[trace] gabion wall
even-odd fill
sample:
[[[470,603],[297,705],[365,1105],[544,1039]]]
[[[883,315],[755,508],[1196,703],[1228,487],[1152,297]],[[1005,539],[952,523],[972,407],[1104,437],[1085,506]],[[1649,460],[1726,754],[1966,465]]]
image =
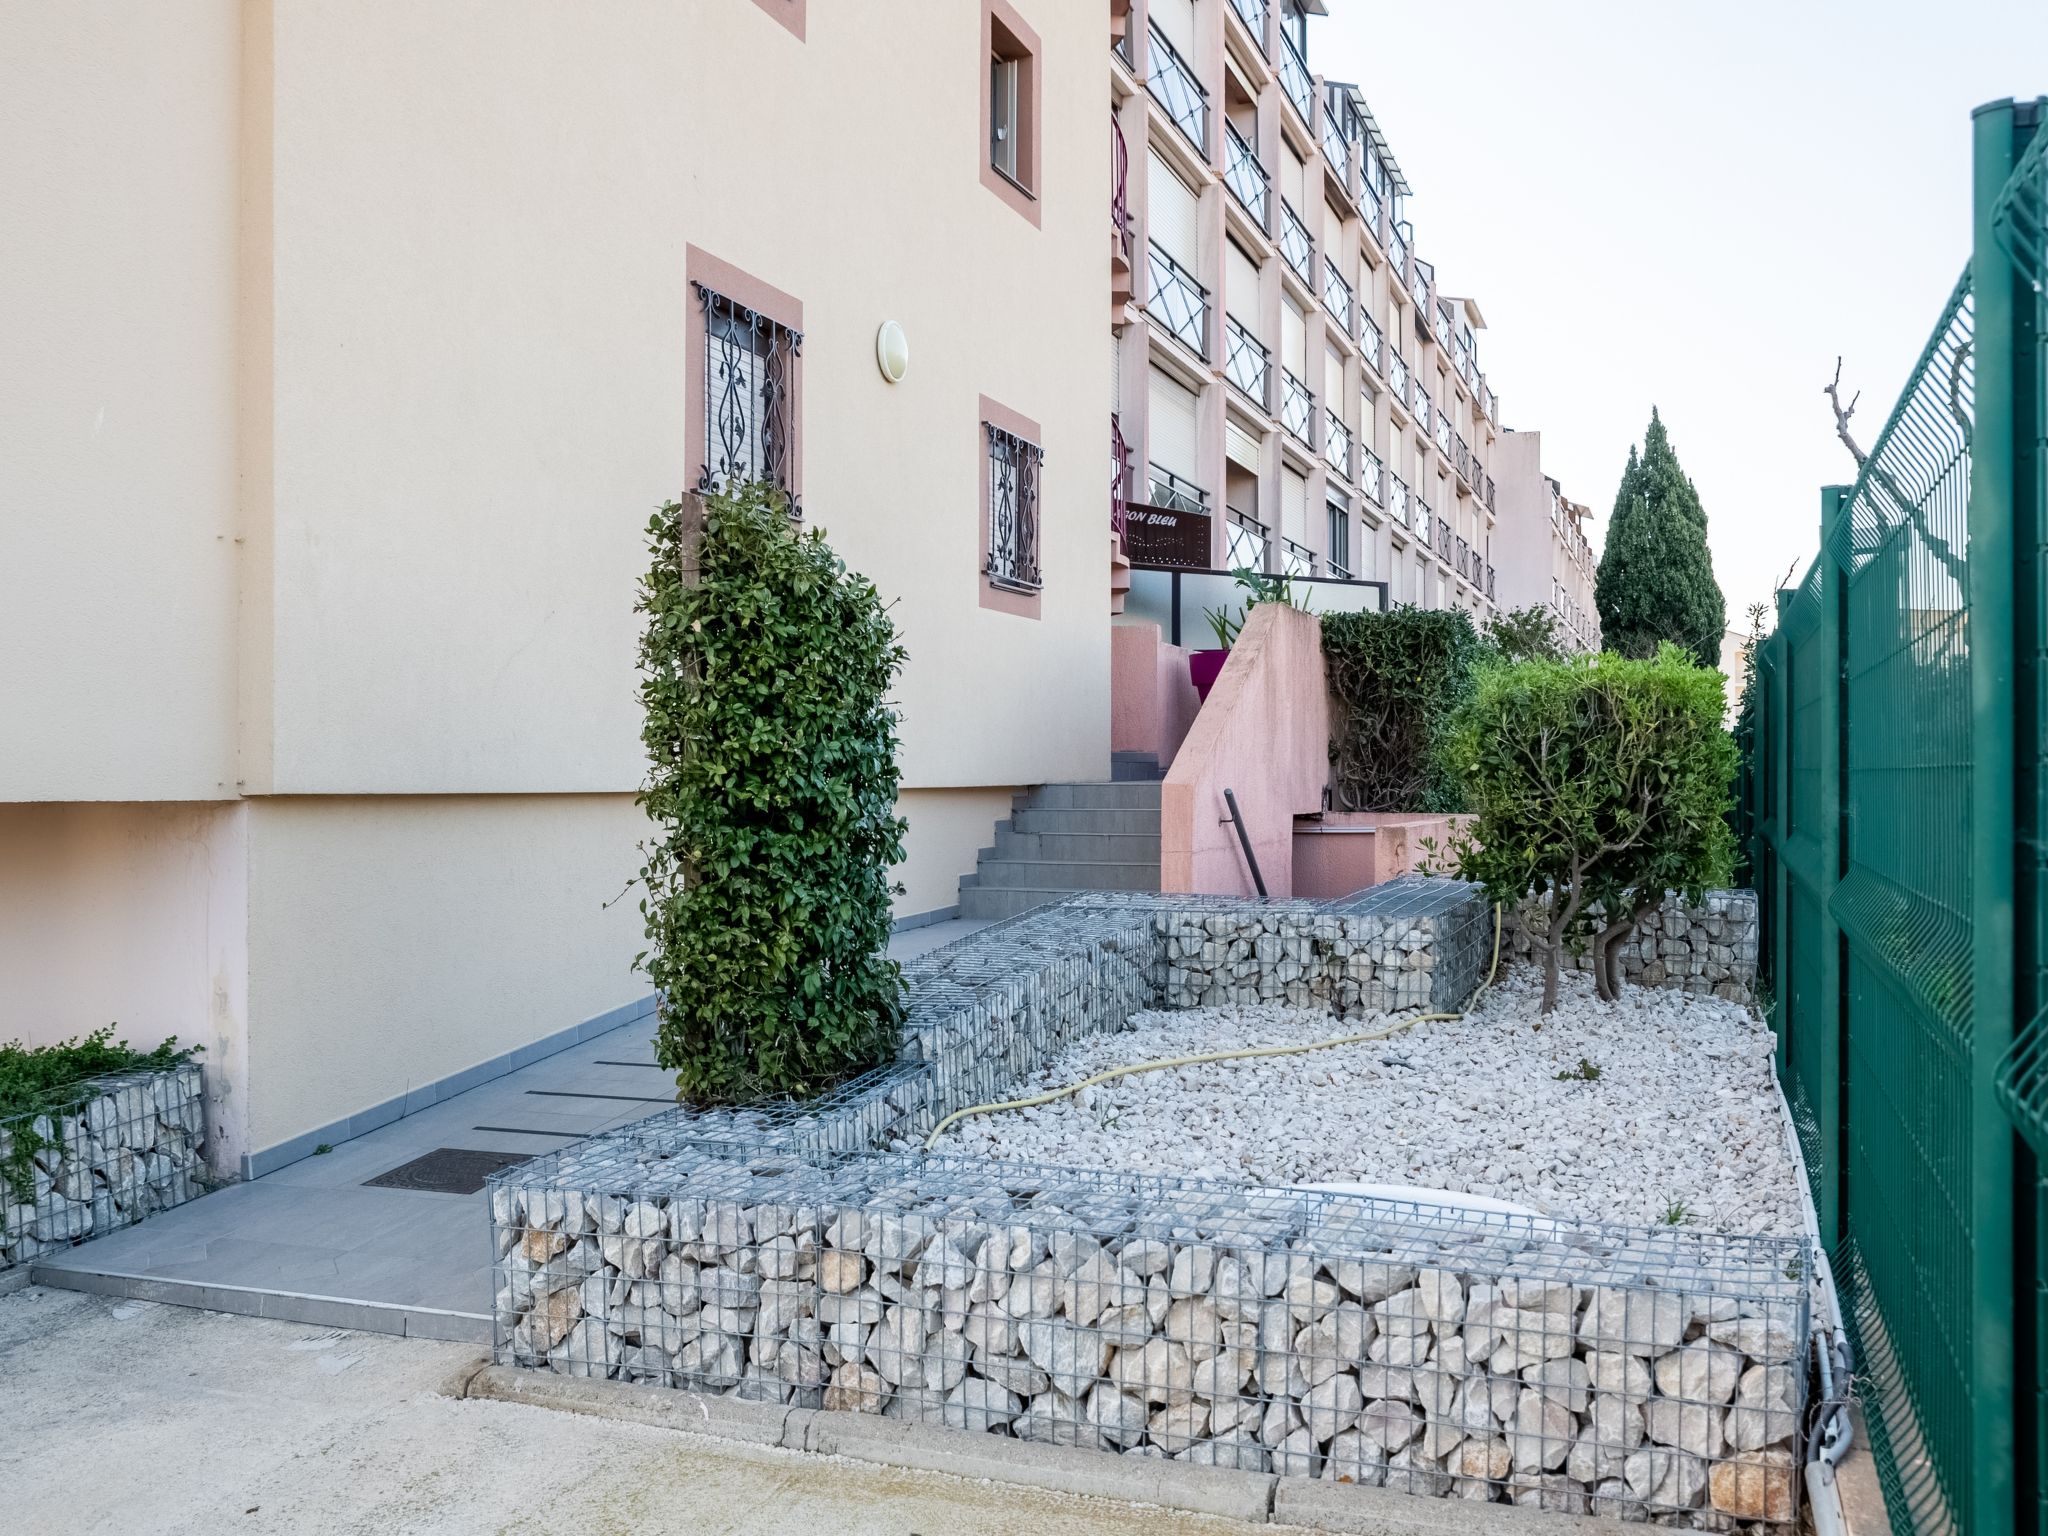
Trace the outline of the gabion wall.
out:
[[[916,1421],[1113,1452],[1713,1529],[1791,1522],[1796,1509],[1811,1257],[1805,1241],[1477,1215],[1448,1208],[1285,1190],[909,1156],[817,1159],[647,1148],[611,1139],[505,1171],[492,1180],[497,1358],[532,1367]]]
[[[39,1255],[139,1221],[202,1193],[204,1114],[201,1067],[189,1063],[165,1070],[111,1075],[86,1084],[92,1096],[70,1113],[26,1115],[0,1122],[0,1273],[29,1261]]]
[[[1748,890],[1709,891],[1697,907],[1672,894],[1658,911],[1642,920],[1635,933],[1621,944],[1618,950],[1625,982],[1711,995],[1744,1004],[1754,1003],[1760,920],[1755,892]],[[1518,958],[1529,958],[1533,948],[1531,935],[1547,932],[1548,905],[1532,901],[1508,919],[1512,953]],[[1577,970],[1590,971],[1590,955],[1579,955],[1571,961]]]

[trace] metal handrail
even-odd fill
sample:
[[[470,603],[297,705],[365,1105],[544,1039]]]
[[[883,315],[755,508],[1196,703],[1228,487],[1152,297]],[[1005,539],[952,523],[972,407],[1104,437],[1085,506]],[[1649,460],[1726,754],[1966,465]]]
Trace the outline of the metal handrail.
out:
[[[1203,158],[1207,157],[1208,92],[1190,66],[1157,25],[1148,26],[1152,58],[1165,62],[1163,71],[1156,62],[1148,68],[1147,87]]]
[[[1132,254],[1134,238],[1127,198],[1127,189],[1129,154],[1127,142],[1116,113],[1111,110],[1113,179],[1111,213],[1113,231],[1117,236],[1127,262]]]
[[[1150,504],[1201,515],[1208,515],[1207,492],[1153,461],[1148,467]]]
[[[1228,381],[1264,409],[1269,408],[1270,351],[1233,316],[1226,315],[1226,376]]]
[[[1305,446],[1309,445],[1314,406],[1314,395],[1303,382],[1283,366],[1282,371],[1282,403],[1281,416],[1283,428],[1296,438]]]
[[[1283,197],[1281,205],[1283,215],[1280,246],[1283,257],[1291,268],[1306,282],[1311,280],[1313,255],[1312,238],[1305,224]]]
[[[1267,899],[1268,893],[1246,830],[1244,820],[1233,789],[1226,787],[1223,792],[1229,814],[1225,820],[1235,826],[1237,837],[1248,866],[1257,894],[1262,899]]]
[[[1270,214],[1270,177],[1250,145],[1234,125],[1225,121],[1227,155],[1225,180],[1232,193],[1263,230],[1268,225]]]
[[[1155,315],[1177,337],[1201,357],[1207,358],[1209,291],[1154,240],[1149,245],[1149,281],[1146,304],[1147,312]]]
[[[1304,124],[1312,121],[1314,101],[1312,79],[1307,64],[1293,39],[1284,26],[1280,30],[1281,53],[1279,59],[1279,71],[1284,93],[1297,110]]]

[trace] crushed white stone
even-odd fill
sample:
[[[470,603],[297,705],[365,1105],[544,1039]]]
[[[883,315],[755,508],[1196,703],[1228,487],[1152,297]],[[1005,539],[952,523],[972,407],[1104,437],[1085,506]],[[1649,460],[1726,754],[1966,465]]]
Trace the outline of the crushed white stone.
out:
[[[1387,1040],[1287,1056],[1179,1068],[1127,1077],[1040,1108],[975,1117],[950,1129],[937,1150],[1060,1165],[1119,1168],[1269,1184],[1351,1181],[1452,1190],[1504,1199],[1556,1216],[1782,1235],[1803,1231],[1798,1176],[1774,1086],[1771,1030],[1737,1003],[1632,985],[1617,1006],[1600,1003],[1587,976],[1566,975],[1558,1010],[1542,1020],[1538,971],[1512,967],[1464,1020],[1422,1023]],[[1116,1066],[1160,1058],[1361,1033],[1392,1020],[1264,1006],[1140,1013],[1130,1031],[1079,1042],[1037,1072],[1027,1092],[1047,1090]],[[1598,1068],[1597,1081],[1575,1076],[1584,1062]]]

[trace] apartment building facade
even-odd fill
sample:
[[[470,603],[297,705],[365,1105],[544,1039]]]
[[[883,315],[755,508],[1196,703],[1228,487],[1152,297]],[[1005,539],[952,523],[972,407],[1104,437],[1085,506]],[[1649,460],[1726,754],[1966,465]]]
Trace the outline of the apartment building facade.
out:
[[[1419,255],[1406,204],[1412,189],[1361,93],[1310,67],[1307,20],[1326,11],[1323,0],[1111,0],[1112,473],[1131,560],[1205,565],[1379,584],[1353,604],[1464,608],[1481,622],[1500,607],[1495,453],[1502,434],[1499,399],[1479,365],[1477,335],[1486,323],[1477,302],[1443,293],[1433,265]],[[1127,618],[1157,620],[1157,604],[1130,603]],[[1343,589],[1317,587],[1318,600],[1345,602]]]
[[[6,0],[0,91],[0,203],[32,238],[0,250],[0,438],[0,977],[0,1037],[45,1042],[113,1021],[138,1044],[171,1034],[206,1047],[222,1167],[258,1173],[389,1120],[647,1002],[632,881],[642,829],[634,597],[651,507],[734,476],[773,478],[888,599],[910,658],[900,689],[908,846],[902,916],[945,909],[1017,785],[1105,775],[1109,709],[1101,375],[1075,368],[1101,345],[1104,157],[1098,118],[1046,109],[1100,79],[1100,17],[1050,0],[686,1],[648,8],[199,0],[173,7],[72,8]]]
[[[1598,556],[1589,539],[1593,516],[1588,507],[1564,497],[1559,482],[1542,469],[1541,431],[1509,431],[1502,433],[1495,456],[1500,514],[1498,531],[1500,604],[1503,609],[1543,608],[1553,615],[1561,642],[1573,652],[1595,652],[1602,646],[1595,596]]]

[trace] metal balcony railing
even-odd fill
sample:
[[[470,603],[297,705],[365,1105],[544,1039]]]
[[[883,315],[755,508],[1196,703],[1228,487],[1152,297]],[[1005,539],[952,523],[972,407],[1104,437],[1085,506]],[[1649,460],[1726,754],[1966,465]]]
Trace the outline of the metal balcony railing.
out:
[[[1405,359],[1398,350],[1389,345],[1386,373],[1392,395],[1405,409],[1409,408],[1409,374]]]
[[[1207,492],[1155,462],[1149,465],[1148,501],[1151,505],[1197,515],[1208,515]]]
[[[1468,542],[1461,535],[1455,539],[1455,552],[1454,567],[1460,577],[1478,585],[1478,579],[1473,563],[1473,552]]]
[[[1406,287],[1410,282],[1410,253],[1406,237],[1401,227],[1397,225],[1389,230],[1387,240],[1390,267],[1397,282]]]
[[[1226,374],[1228,381],[1264,410],[1269,409],[1270,357],[1268,349],[1233,316],[1226,316]]]
[[[1265,47],[1265,31],[1267,11],[1267,0],[1231,0],[1232,7],[1263,52]]]
[[[1146,311],[1198,355],[1207,358],[1208,291],[1155,241],[1149,244],[1149,283],[1146,302]]]
[[[1485,582],[1484,589],[1487,597],[1491,600],[1496,598],[1495,581],[1496,571],[1490,563],[1485,566]]]
[[[1494,508],[1495,500],[1495,482],[1491,475],[1486,475],[1484,482],[1482,499],[1490,510]]]
[[[1279,73],[1285,95],[1294,106],[1305,124],[1312,121],[1314,100],[1312,79],[1307,64],[1291,34],[1283,27],[1280,33]]]
[[[1120,548],[1124,546],[1127,523],[1129,462],[1128,445],[1122,433],[1119,413],[1111,412],[1111,480],[1110,485],[1112,530]]]
[[[1345,135],[1342,124],[1337,118],[1334,110],[1326,106],[1322,126],[1322,145],[1325,156],[1337,172],[1340,183],[1349,188],[1350,142]]]
[[[1124,30],[1115,36],[1112,43],[1112,53],[1123,60],[1127,66],[1134,67],[1132,38],[1129,26],[1131,18],[1127,13],[1123,18]]]
[[[1440,411],[1435,414],[1431,428],[1433,440],[1439,452],[1448,460],[1452,451],[1452,436],[1449,419]]]
[[[1255,518],[1233,509],[1228,517],[1226,559],[1230,570],[1266,571],[1270,529]]]
[[[1208,94],[1191,67],[1156,25],[1149,28],[1150,60],[1147,83],[1148,89],[1203,159],[1207,159]]]
[[[1383,483],[1385,472],[1383,463],[1371,449],[1361,444],[1359,448],[1359,463],[1356,482],[1362,493],[1376,503],[1384,504],[1385,492]]]
[[[1396,522],[1405,527],[1410,526],[1412,514],[1408,486],[1398,477],[1390,473],[1387,480],[1387,508]]]
[[[1324,461],[1332,470],[1348,479],[1351,473],[1352,434],[1335,411],[1325,408]]]
[[[1335,262],[1326,256],[1323,295],[1324,305],[1347,336],[1351,335],[1353,324],[1352,313],[1353,291],[1342,275]]]
[[[1307,578],[1315,573],[1316,560],[1313,551],[1289,539],[1283,538],[1280,542],[1280,574],[1293,578]]]
[[[1369,313],[1361,309],[1359,332],[1359,343],[1367,365],[1376,372],[1383,372],[1383,360],[1382,356],[1383,336],[1378,324]]]
[[[1226,186],[1263,231],[1268,225],[1270,213],[1270,177],[1250,145],[1234,125],[1226,122]]]
[[[1126,262],[1131,259],[1134,238],[1127,199],[1127,187],[1129,156],[1126,139],[1116,114],[1111,111],[1113,180],[1111,213],[1112,227]]]
[[[1453,558],[1453,537],[1451,528],[1447,521],[1437,517],[1435,521],[1436,537],[1436,549],[1442,557],[1448,560]]]
[[[1376,189],[1367,181],[1362,178],[1359,190],[1358,199],[1362,217],[1366,227],[1377,241],[1380,237],[1381,199]]]
[[[1461,434],[1453,434],[1453,463],[1459,478],[1470,484],[1472,477],[1472,459],[1469,447]]]
[[[1411,404],[1419,430],[1425,439],[1429,439],[1432,429],[1432,401],[1423,389],[1421,377],[1417,376],[1413,380],[1413,386],[1411,390]]]
[[[1306,282],[1312,282],[1313,245],[1309,231],[1295,211],[1283,199],[1281,205],[1283,217],[1280,238],[1281,253],[1289,266]]]
[[[1289,370],[1282,368],[1281,420],[1283,428],[1305,446],[1310,446],[1310,434],[1314,408],[1314,396],[1304,383]]]

